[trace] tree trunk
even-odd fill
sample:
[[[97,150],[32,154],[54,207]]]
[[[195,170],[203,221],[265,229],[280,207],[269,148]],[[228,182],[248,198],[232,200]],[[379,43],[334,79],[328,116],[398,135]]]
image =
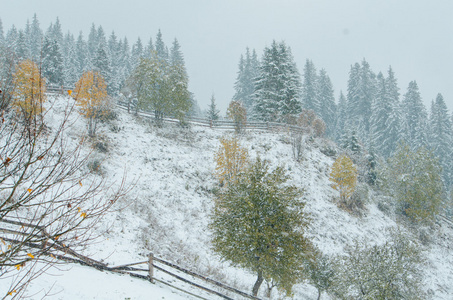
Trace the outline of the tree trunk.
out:
[[[320,300],[321,296],[322,293],[320,289],[318,289],[318,296],[317,300]]]
[[[262,271],[258,271],[258,275],[257,280],[254,285],[252,291],[253,296],[255,296],[256,297],[258,293],[260,287],[263,281]]]

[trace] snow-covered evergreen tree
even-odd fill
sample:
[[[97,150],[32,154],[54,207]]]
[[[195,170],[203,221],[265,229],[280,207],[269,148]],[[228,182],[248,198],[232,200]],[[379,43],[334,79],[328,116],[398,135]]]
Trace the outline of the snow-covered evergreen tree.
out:
[[[0,46],[1,48],[4,44],[4,38],[5,40],[4,35],[3,25],[1,19],[0,17],[0,19]]]
[[[263,56],[258,75],[255,81],[255,90],[254,97],[255,101],[254,110],[257,118],[264,121],[284,121],[287,115],[296,114],[301,112],[300,96],[301,86],[300,76],[289,47],[283,42],[278,43],[274,40],[271,47],[265,47]]]
[[[167,47],[166,47],[164,42],[163,42],[161,30],[159,29],[156,37],[156,41],[155,45],[158,58],[162,60],[168,60],[168,56],[169,56]]]
[[[372,146],[378,153],[387,157],[393,153],[397,146],[399,139],[399,130],[400,124],[399,111],[399,94],[395,79],[391,68],[390,67],[388,78],[384,78],[383,74],[379,73],[377,77],[377,92],[372,107],[372,113],[370,121],[370,137]]]
[[[136,42],[132,47],[131,56],[131,68],[134,69],[135,69],[136,66],[138,66],[141,57],[143,57],[143,46],[140,37],[139,37]]]
[[[212,94],[211,99],[211,101],[207,111],[206,115],[208,119],[214,121],[219,119],[220,110],[218,110],[215,102],[215,98],[214,94]]]
[[[348,92],[347,96],[348,110],[347,126],[350,130],[352,129],[357,130],[358,138],[367,144],[369,141],[370,122],[371,114],[371,107],[375,94],[376,89],[375,76],[367,62],[364,59],[361,64],[357,63],[351,67],[348,83]]]
[[[430,146],[433,150],[434,154],[438,157],[440,164],[443,169],[443,178],[448,187],[452,180],[452,151],[452,125],[445,102],[442,95],[439,93],[436,98],[432,103],[431,108],[431,112],[429,122],[429,138]]]
[[[80,32],[76,42],[76,54],[77,66],[79,77],[86,71],[88,71],[90,58],[87,44],[84,39],[82,34],[84,33]]]
[[[75,40],[72,34],[68,33],[64,39],[65,48],[64,59],[63,58],[64,64],[63,72],[64,78],[64,85],[68,87],[74,87],[77,81],[81,74],[79,74],[77,57]]]
[[[233,101],[241,101],[244,105],[247,111],[248,116],[252,114],[254,100],[253,95],[255,87],[254,86],[254,80],[258,73],[259,63],[254,49],[251,55],[249,49],[247,46],[245,57],[242,54],[239,63],[239,69],[237,77],[234,88],[235,88],[235,93],[233,97]]]
[[[403,98],[401,110],[402,112],[402,121],[401,126],[402,130],[401,135],[403,140],[414,150],[422,146],[427,146],[428,144],[427,129],[428,117],[426,109],[422,101],[417,83],[414,81],[410,81],[407,91]]]
[[[336,122],[334,135],[335,141],[341,144],[341,140],[345,132],[346,120],[348,114],[347,111],[347,101],[342,91],[340,91],[340,93],[336,114]]]
[[[153,38],[150,38],[148,43],[146,47],[145,48],[144,53],[144,57],[146,58],[150,58],[152,54],[155,50],[154,45],[152,39]]]
[[[30,53],[32,60],[36,62],[37,63],[39,63],[41,59],[41,51],[43,43],[43,33],[40,27],[40,25],[36,14],[34,14],[30,29],[30,37],[28,38]]]
[[[301,96],[302,106],[305,109],[309,109],[314,111],[318,115],[320,115],[321,105],[319,102],[318,91],[318,78],[316,68],[311,60],[307,59],[304,67],[303,74],[303,79]]]
[[[326,126],[326,135],[333,138],[336,124],[336,107],[333,88],[331,81],[325,70],[321,69],[318,79],[318,89],[317,96],[320,110],[318,116],[325,122]]]
[[[50,34],[45,36],[43,45],[42,54],[43,57],[42,62],[42,73],[45,78],[47,78],[47,82],[58,86],[62,86],[64,82],[63,71],[63,56],[59,45],[56,39],[53,39]]]
[[[29,52],[29,48],[27,44],[26,35],[24,31],[19,29],[18,36],[16,43],[16,50],[15,50],[18,61],[24,60],[29,58],[30,56]]]

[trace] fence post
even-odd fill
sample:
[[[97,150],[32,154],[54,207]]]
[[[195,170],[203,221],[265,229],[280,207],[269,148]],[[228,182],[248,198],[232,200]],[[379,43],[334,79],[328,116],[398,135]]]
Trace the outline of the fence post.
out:
[[[153,283],[154,283],[153,276],[154,278],[154,270],[153,263],[154,257],[153,253],[150,253],[148,256],[149,273],[150,282]]]
[[[210,123],[210,128],[214,127],[213,126],[213,120],[211,118]]]

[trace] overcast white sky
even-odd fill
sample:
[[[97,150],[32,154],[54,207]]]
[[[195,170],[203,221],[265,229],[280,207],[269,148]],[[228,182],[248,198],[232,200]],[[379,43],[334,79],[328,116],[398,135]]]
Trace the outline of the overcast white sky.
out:
[[[190,87],[202,109],[207,107],[211,94],[214,93],[223,114],[233,94],[239,58],[247,46],[256,49],[260,58],[264,47],[270,45],[273,40],[284,40],[291,48],[300,72],[307,58],[313,61],[318,70],[324,68],[332,79],[337,99],[340,89],[345,92],[350,66],[364,58],[368,61],[375,72],[386,72],[390,64],[394,70],[403,95],[406,91],[409,81],[416,80],[428,110],[430,103],[439,92],[443,94],[450,111],[453,110],[453,0],[256,0],[165,0],[160,1],[140,0],[79,0],[75,1],[57,0],[0,0],[0,15],[5,32],[14,24],[20,29],[36,13],[44,31],[59,16],[64,32],[70,31],[76,36],[81,30],[87,38],[91,24],[101,25],[109,36],[113,29],[119,38],[126,36],[131,44],[140,36],[145,44],[151,36],[154,40],[159,27],[167,46],[176,37],[181,44],[190,78]]]

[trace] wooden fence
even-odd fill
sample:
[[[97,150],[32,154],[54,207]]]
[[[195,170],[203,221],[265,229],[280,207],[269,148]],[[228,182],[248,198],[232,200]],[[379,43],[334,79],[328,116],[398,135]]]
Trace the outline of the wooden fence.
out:
[[[241,130],[267,131],[276,132],[301,133],[308,133],[310,129],[302,127],[283,123],[271,122],[246,122],[245,124],[241,124]],[[186,117],[183,122],[190,124],[223,130],[236,130],[236,123],[229,120],[211,120],[203,118],[191,117]],[[135,107],[129,103],[118,101],[117,106],[122,109],[146,118],[155,119],[154,113],[140,110],[137,111]],[[168,123],[181,123],[180,120],[174,118],[164,117],[161,121]]]
[[[159,258],[150,253],[147,260],[118,266],[111,267],[105,263],[80,254],[75,251],[68,246],[47,235],[43,228],[38,225],[27,223],[17,220],[2,218],[0,221],[0,237],[2,241],[10,243],[23,245],[27,247],[34,248],[43,251],[42,255],[49,256],[66,262],[75,263],[95,268],[99,270],[123,274],[153,282],[158,282],[197,298],[208,300],[202,296],[193,293],[179,286],[173,285],[164,279],[162,275],[170,276],[181,282],[221,298],[229,300],[238,299],[249,299],[260,300],[260,299],[237,289],[186,269],[165,260]],[[39,240],[46,239],[45,246],[41,243],[32,243],[26,241],[30,234],[34,236]],[[25,228],[34,229],[33,233],[22,230]],[[145,267],[136,267],[141,265]]]

